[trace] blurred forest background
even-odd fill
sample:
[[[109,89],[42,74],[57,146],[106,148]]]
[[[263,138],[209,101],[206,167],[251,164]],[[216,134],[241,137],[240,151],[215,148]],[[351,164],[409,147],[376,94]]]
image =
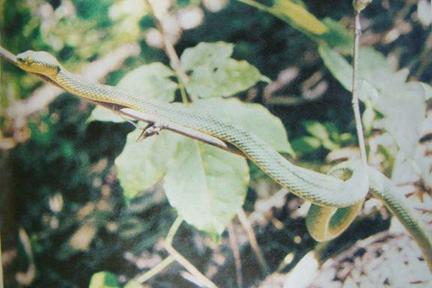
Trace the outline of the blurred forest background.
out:
[[[95,287],[118,287],[153,267],[168,255],[161,244],[177,215],[175,209],[170,206],[160,183],[126,201],[118,180],[114,160],[120,154],[133,127],[128,123],[117,123],[87,120],[95,106],[69,95],[2,61],[1,65],[0,112],[0,170],[2,261],[6,287],[88,287],[93,274],[106,270],[105,281],[115,284]],[[260,261],[250,243],[248,231],[237,217],[218,240],[185,224],[180,227],[173,246],[220,287],[279,287],[303,256],[313,249],[320,251],[324,263],[331,255],[336,257],[315,274],[316,280],[310,287],[341,287],[355,284],[359,287],[380,287],[387,283],[405,283],[403,287],[426,287],[431,283],[430,274],[419,256],[418,248],[391,219],[385,208],[374,199],[368,200],[360,217],[341,237],[325,245],[317,245],[307,233],[304,222],[304,201],[287,193],[255,167],[250,166],[250,186],[243,206],[265,260]],[[318,53],[317,42],[277,17],[238,1],[218,0],[163,0],[168,11],[160,23],[178,55],[201,42],[223,41],[234,44],[233,58],[247,61],[272,81],[259,83],[235,95],[244,101],[261,104],[282,120],[298,164],[326,172],[333,161],[357,153],[350,94],[331,74]],[[164,51],[160,27],[143,0],[18,0],[2,0],[0,4],[1,45],[16,53],[31,49],[53,52],[64,66],[93,80],[115,85],[129,71],[143,64],[161,62],[169,67],[171,61]],[[432,83],[432,10],[430,1],[373,1],[362,15],[363,34],[362,45],[373,47],[383,54],[394,69],[409,68],[408,80]],[[397,158],[392,137],[373,127],[366,130],[372,162],[394,177],[420,212],[431,217],[430,180],[430,161],[421,167],[422,171],[407,172],[408,168],[393,169]],[[342,28],[352,32],[353,12],[350,0],[316,1],[297,1],[319,19],[330,18]],[[150,287],[196,287],[190,275],[179,264],[173,264],[144,284]],[[431,159],[432,114],[429,109],[419,137],[416,157]],[[394,85],[394,79],[383,79],[386,85]],[[401,123],[400,129],[410,130],[409,124]],[[368,111],[375,116],[363,116],[381,118],[381,113]],[[383,272],[377,271],[384,267],[392,267]],[[261,2],[272,6],[271,0]]]

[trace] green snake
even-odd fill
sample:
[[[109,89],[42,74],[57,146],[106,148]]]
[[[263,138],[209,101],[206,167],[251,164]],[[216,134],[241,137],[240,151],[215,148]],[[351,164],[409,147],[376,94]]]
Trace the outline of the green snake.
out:
[[[312,202],[306,221],[307,227],[312,237],[319,241],[327,241],[340,235],[353,221],[361,208],[368,191],[384,202],[386,206],[401,222],[415,239],[420,247],[431,271],[432,271],[432,236],[415,213],[405,205],[404,197],[395,193],[395,187],[389,179],[372,167],[368,167],[360,161],[347,161],[336,166],[329,174],[337,175],[342,171],[348,171],[351,175],[346,181],[337,177],[323,174],[294,165],[278,153],[267,143],[255,135],[230,123],[224,122],[208,113],[203,113],[187,107],[149,100],[141,95],[135,95],[112,86],[88,82],[80,76],[67,71],[51,54],[41,51],[27,51],[17,55],[17,65],[24,70],[40,76],[59,86],[70,93],[96,103],[107,104],[132,109],[151,116],[155,123],[162,126],[172,124],[195,130],[221,140],[234,146],[246,157],[253,162],[268,175],[278,183],[296,195]]]

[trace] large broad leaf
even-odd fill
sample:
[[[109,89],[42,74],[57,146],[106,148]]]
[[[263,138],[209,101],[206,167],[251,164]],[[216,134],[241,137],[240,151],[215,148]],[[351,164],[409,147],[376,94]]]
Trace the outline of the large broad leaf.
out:
[[[181,56],[181,65],[184,70],[188,71],[196,69],[197,67],[206,66],[217,67],[226,63],[231,56],[233,52],[234,45],[229,43],[222,42],[218,42],[210,43],[202,42],[194,47],[185,49]]]
[[[129,92],[134,95],[148,99],[154,99],[167,102],[174,101],[175,93],[178,84],[169,79],[175,75],[171,69],[161,63],[158,62],[154,63],[143,65],[127,73],[120,81],[116,87]],[[109,110],[99,106],[97,106],[93,111],[89,119],[90,120],[118,122],[124,122],[125,120],[116,114]]]
[[[169,68],[163,64],[158,62],[149,64],[143,65],[127,73],[120,81],[117,86],[138,96],[148,99],[155,99],[166,102],[170,102],[174,100],[177,84],[168,78],[175,76],[175,73]]]
[[[280,119],[273,115],[265,108],[261,105],[257,104],[245,103],[237,99],[219,99],[215,98],[213,99],[199,100],[191,106],[198,111],[209,113],[222,120],[233,124],[255,134],[268,143],[276,150],[282,153],[287,153],[294,157],[294,153],[289,143],[286,131]]]
[[[379,91],[379,98],[373,103],[375,108],[383,114],[384,118],[380,122],[378,127],[382,127],[394,137],[402,153],[406,156],[413,157],[416,149],[416,146],[421,135],[421,130],[423,122],[425,118],[426,104],[423,95],[418,90],[411,86],[406,84],[400,86],[398,90],[392,89]],[[394,85],[398,82],[392,82],[388,85]]]
[[[140,192],[149,188],[161,180],[166,172],[168,165],[174,154],[179,136],[169,131],[162,131],[159,135],[148,138],[141,141],[137,140],[141,132],[138,128],[128,135],[126,145],[121,154],[116,158],[115,163],[117,167],[118,177],[124,191],[124,197],[128,200],[134,197]]]
[[[214,234],[220,234],[242,206],[246,193],[249,180],[249,174],[246,160],[238,156],[190,139],[185,138],[179,143],[177,152],[165,178],[164,187],[169,201],[177,210],[179,214],[190,224],[201,230]]]
[[[267,81],[267,78],[263,77],[257,69],[246,61],[240,61],[230,58],[233,48],[232,44],[222,42],[208,43],[203,42],[192,48],[185,49],[181,57],[181,62],[182,68],[190,74],[190,78],[186,86],[187,91],[195,98],[203,98],[231,96],[252,86],[257,82],[261,80]]]
[[[136,142],[139,132],[129,134],[125,150],[116,160],[120,180],[128,198],[135,196],[138,192],[144,190],[162,179],[165,174],[164,187],[168,198],[171,204],[186,221],[197,228],[206,232],[220,234],[242,205],[249,180],[247,164],[245,159],[231,153],[177,135],[170,132],[164,132],[142,142]],[[266,141],[279,151],[286,153],[293,153],[281,121],[262,106],[257,104],[249,104],[243,103],[236,99],[226,99],[214,98],[198,101],[189,106],[190,110],[195,110],[199,113],[210,113],[215,117],[225,122],[232,123],[254,133]]]
[[[109,272],[100,272],[93,274],[91,279],[90,281],[89,288],[119,288],[121,287],[118,282],[116,276]]]
[[[189,223],[201,230],[218,234],[222,232],[226,225],[234,216],[243,203],[249,179],[247,165],[245,159],[210,146],[190,140],[184,140],[179,144],[176,156],[168,169],[165,179],[164,186],[170,203],[177,209],[179,214]],[[292,149],[288,142],[286,133],[280,120],[260,105],[243,103],[236,99],[227,99],[213,98],[194,102],[190,107],[198,113],[208,113],[225,122],[233,124],[255,134],[279,151],[293,154]]]

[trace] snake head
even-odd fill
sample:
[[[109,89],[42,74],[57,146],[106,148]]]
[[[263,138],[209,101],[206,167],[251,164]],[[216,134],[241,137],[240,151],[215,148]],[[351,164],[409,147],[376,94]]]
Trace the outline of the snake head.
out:
[[[16,56],[18,66],[22,69],[28,72],[40,74],[51,78],[57,75],[60,70],[61,66],[55,57],[48,53],[43,51],[36,51],[28,50],[28,51],[21,53]]]

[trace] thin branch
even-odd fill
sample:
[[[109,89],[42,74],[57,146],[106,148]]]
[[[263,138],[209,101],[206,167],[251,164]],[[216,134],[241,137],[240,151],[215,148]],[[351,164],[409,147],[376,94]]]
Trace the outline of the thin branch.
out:
[[[170,245],[172,245],[172,243],[177,232],[183,221],[182,217],[178,216],[170,228],[166,237],[165,242]]]
[[[317,97],[313,98],[309,98],[290,96],[280,96],[272,98],[269,99],[265,101],[265,104],[271,106],[293,107],[312,103],[323,100],[322,99],[324,94],[322,94]]]
[[[187,103],[189,102],[189,99],[185,89],[185,85],[189,82],[189,78],[181,66],[180,59],[175,50],[174,46],[168,38],[162,25],[161,21],[156,14],[151,0],[146,0],[149,6],[154,19],[155,19],[155,23],[157,28],[161,34],[165,51],[167,55],[170,60],[171,67],[175,70],[177,77],[179,81],[179,89],[181,94],[182,102]]]
[[[17,61],[16,56],[9,51],[0,46],[0,57],[4,58],[6,60],[12,64],[17,65]]]
[[[160,262],[155,266],[141,275],[134,278],[134,280],[141,284],[147,281],[161,272],[170,265],[175,262],[175,258],[171,255],[170,255]],[[165,239],[165,242],[170,245],[172,245],[172,244],[174,237],[183,221],[181,217],[177,217],[173,224],[171,226]]]
[[[173,263],[175,262],[175,258],[171,255],[170,255],[164,259],[155,266],[141,275],[137,277],[134,278],[135,281],[141,284],[145,283],[147,281],[153,277],[160,273]]]
[[[190,273],[203,285],[204,285],[209,288],[217,288],[217,286],[209,279],[203,274],[192,264],[176,250],[169,244],[165,242],[164,245],[165,249],[170,253],[170,255],[174,257],[176,261],[180,264]]]
[[[242,155],[240,151],[230,146],[223,141],[219,139],[209,135],[199,132],[199,131],[182,126],[175,123],[164,123],[163,129],[166,129],[206,143],[212,145],[230,152]],[[158,118],[150,114],[146,114],[129,108],[119,108],[111,107],[102,103],[97,103],[107,108],[132,118],[136,120],[142,121],[150,123],[157,123]]]
[[[264,275],[266,275],[270,274],[270,269],[266,261],[258,244],[252,227],[243,209],[241,209],[238,213],[238,218],[242,226],[245,230],[249,240],[251,247],[255,254],[261,269]]]
[[[230,223],[227,228],[228,228],[229,240],[231,248],[233,253],[236,272],[236,279],[238,288],[242,288],[243,286],[243,277],[242,270],[241,257],[239,248],[237,238],[233,224]]]
[[[23,228],[19,228],[19,238],[25,252],[27,256],[29,264],[26,272],[20,272],[16,273],[15,278],[17,282],[21,285],[25,286],[29,286],[34,280],[36,276],[36,267],[32,250],[30,238],[26,232]]]
[[[352,86],[352,106],[354,111],[354,115],[356,124],[357,135],[360,149],[361,158],[365,166],[367,166],[367,155],[365,145],[364,135],[363,130],[359,105],[359,96],[358,79],[359,47],[361,32],[360,13],[367,5],[371,1],[367,0],[354,0],[353,4],[355,12],[355,31],[353,53],[353,63]]]

